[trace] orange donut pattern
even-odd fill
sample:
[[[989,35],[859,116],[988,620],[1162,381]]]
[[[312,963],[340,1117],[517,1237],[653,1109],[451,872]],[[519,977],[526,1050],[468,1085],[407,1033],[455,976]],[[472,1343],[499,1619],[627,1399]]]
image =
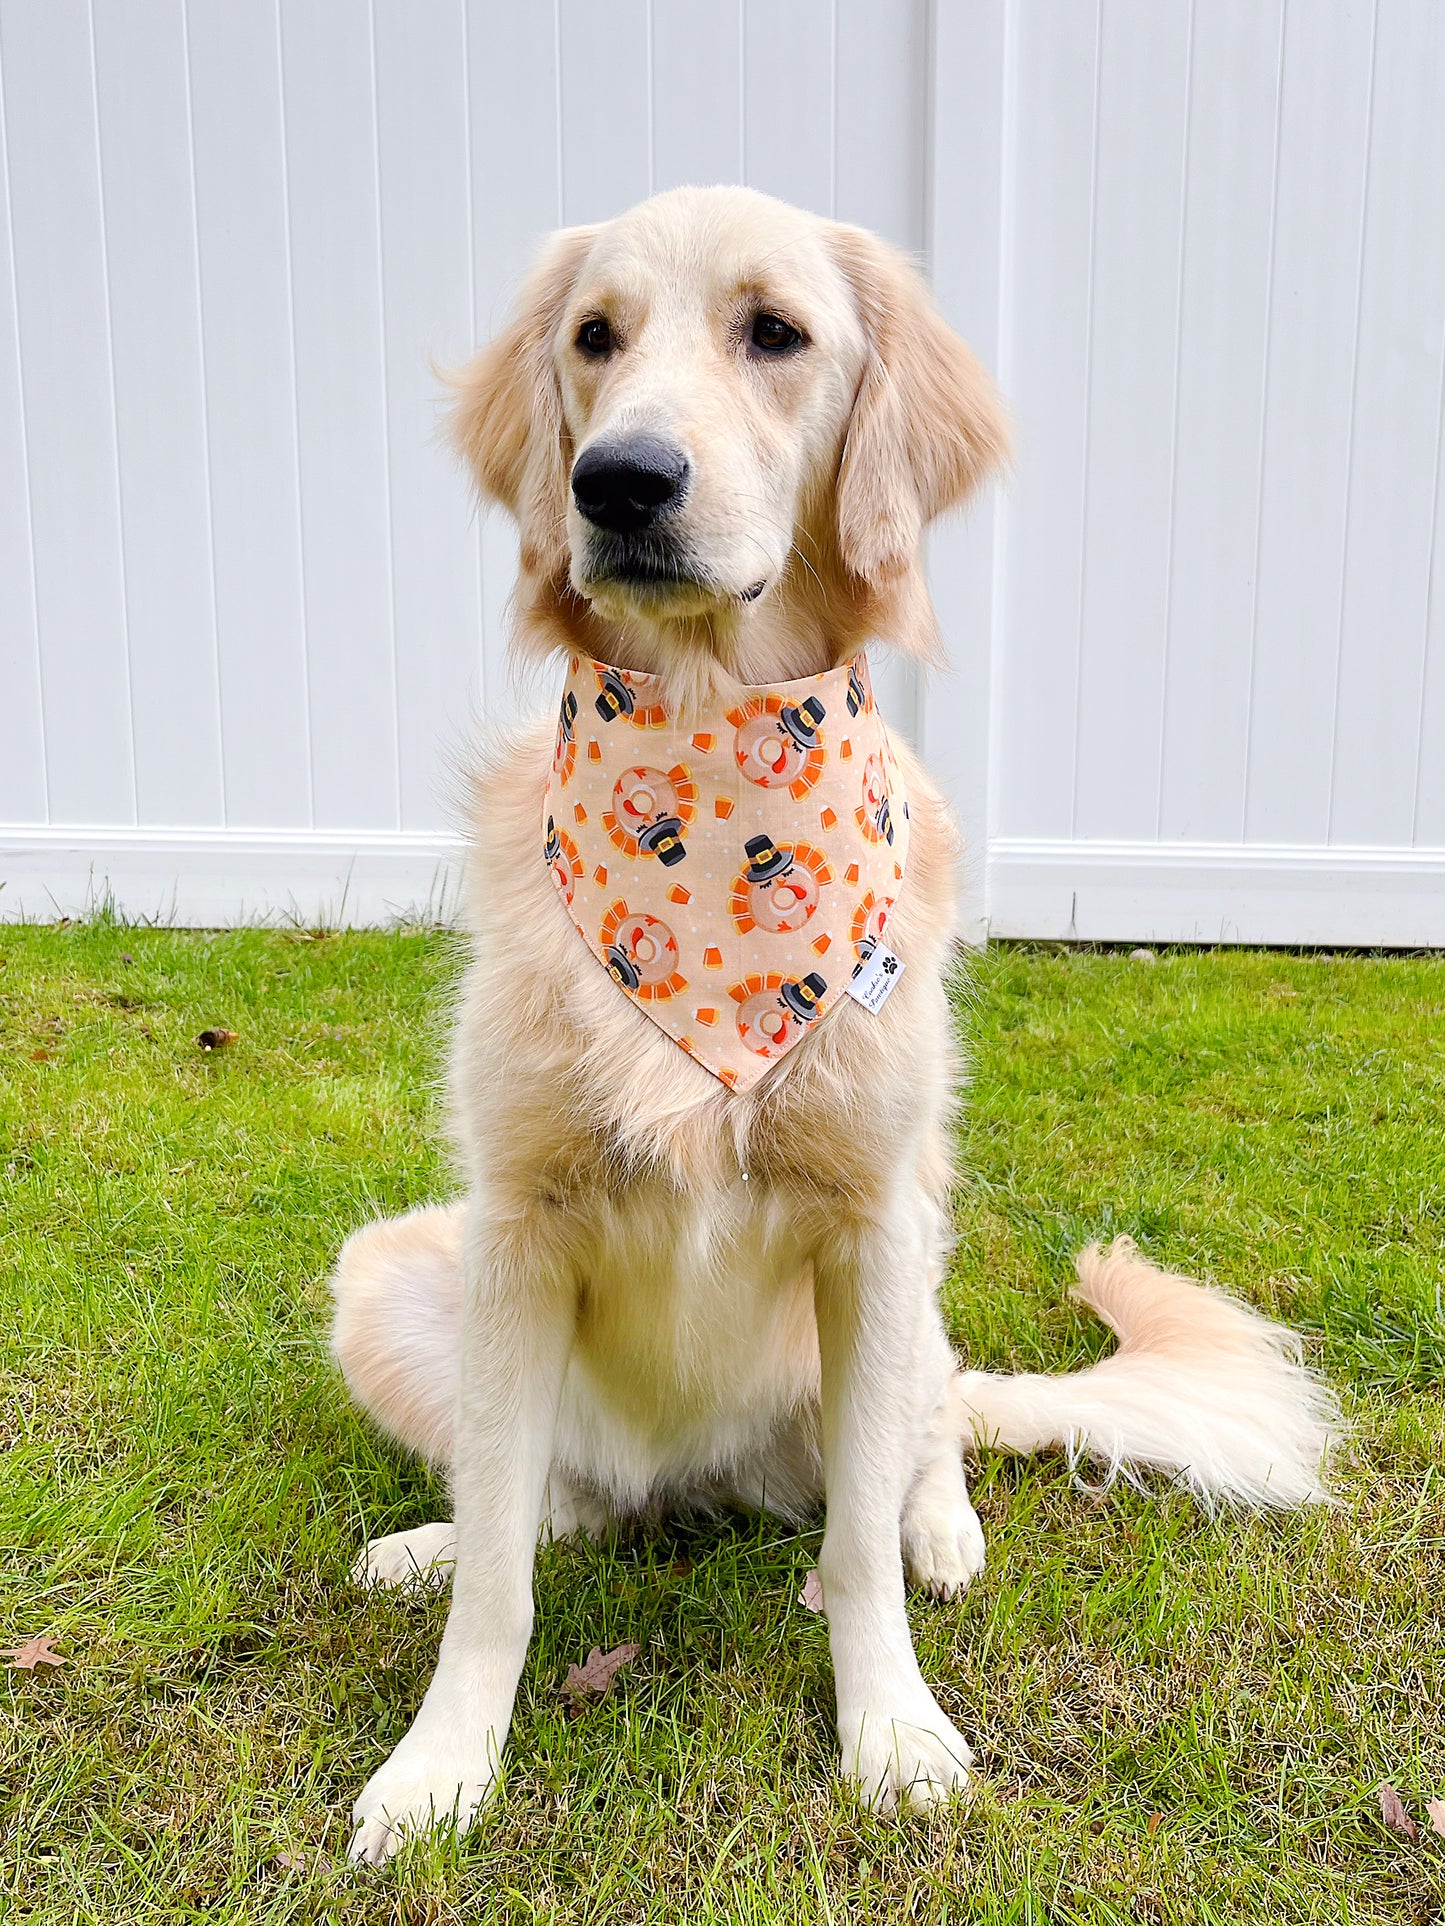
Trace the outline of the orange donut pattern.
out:
[[[865,657],[804,681],[748,690],[729,708],[672,715],[659,678],[573,656],[561,699],[542,827],[543,853],[563,908],[615,986],[704,1069],[738,1092],[750,1089],[827,1018],[882,938],[905,881],[910,816],[902,774],[874,700]],[[855,1021],[885,1020],[857,1011]]]

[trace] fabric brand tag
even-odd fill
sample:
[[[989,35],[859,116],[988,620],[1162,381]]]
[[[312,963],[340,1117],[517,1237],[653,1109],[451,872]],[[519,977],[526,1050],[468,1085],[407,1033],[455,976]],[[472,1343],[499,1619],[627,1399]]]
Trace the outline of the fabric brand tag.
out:
[[[880,943],[875,946],[868,960],[864,962],[846,986],[847,993],[872,1013],[880,1010],[905,968],[904,963],[892,952]]]

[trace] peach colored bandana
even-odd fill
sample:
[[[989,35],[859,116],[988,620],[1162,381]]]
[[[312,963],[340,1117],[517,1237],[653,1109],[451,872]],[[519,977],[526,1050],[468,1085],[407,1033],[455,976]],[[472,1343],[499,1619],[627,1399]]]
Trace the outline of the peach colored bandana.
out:
[[[863,657],[813,678],[749,690],[737,705],[681,728],[662,705],[660,679],[573,656],[566,679],[543,818],[544,854],[572,922],[617,985],[686,1051],[729,1086],[744,1091],[821,1022],[879,943],[904,877],[909,833],[907,803]]]

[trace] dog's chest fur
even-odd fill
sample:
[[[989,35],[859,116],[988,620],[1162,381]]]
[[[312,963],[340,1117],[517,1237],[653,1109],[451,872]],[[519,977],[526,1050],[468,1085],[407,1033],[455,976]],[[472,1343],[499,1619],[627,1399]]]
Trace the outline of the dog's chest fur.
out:
[[[469,1180],[504,1213],[528,1222],[569,1276],[579,1307],[578,1335],[561,1414],[559,1458],[615,1464],[617,1490],[641,1493],[669,1475],[705,1475],[708,1466],[744,1453],[778,1414],[816,1396],[818,1366],[808,1258],[821,1223],[877,1212],[902,1150],[912,1146],[941,1191],[948,1174],[940,1127],[953,1067],[941,975],[950,919],[951,875],[942,808],[920,772],[910,771],[915,843],[908,888],[895,913],[893,938],[908,966],[894,996],[876,1017],[850,1004],[832,1013],[757,1093],[731,1094],[640,1013],[607,977],[570,924],[541,856],[538,831],[552,742],[544,723],[496,753],[477,778],[467,906],[475,941],[451,1073],[455,1125]]]

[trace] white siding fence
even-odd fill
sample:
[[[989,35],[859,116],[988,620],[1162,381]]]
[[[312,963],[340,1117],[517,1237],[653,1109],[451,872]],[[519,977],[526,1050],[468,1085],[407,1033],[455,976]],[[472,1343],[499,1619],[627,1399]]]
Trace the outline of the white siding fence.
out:
[[[0,0],[0,917],[70,915],[110,896],[127,913],[202,924],[278,915],[363,921],[446,911],[455,856],[448,773],[474,717],[504,720],[520,700],[503,660],[513,544],[500,521],[474,526],[463,479],[437,442],[436,362],[454,362],[496,327],[535,239],[559,223],[601,219],[674,182],[740,180],[889,235],[925,262],[945,311],[995,369],[1018,417],[1018,475],[1008,494],[933,538],[931,572],[955,667],[924,687],[897,665],[884,678],[891,712],[950,786],[967,828],[972,935],[1445,945],[1445,7],[1437,0],[546,0]]]

